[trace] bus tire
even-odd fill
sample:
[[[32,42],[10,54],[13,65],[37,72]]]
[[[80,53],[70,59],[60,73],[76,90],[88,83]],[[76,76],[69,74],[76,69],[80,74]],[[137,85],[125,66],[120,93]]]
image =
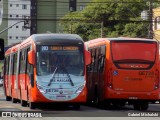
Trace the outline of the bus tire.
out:
[[[8,96],[6,96],[6,101],[11,101],[12,98]]]
[[[134,110],[140,110],[141,109],[141,105],[139,103],[135,103],[133,104]]]
[[[96,96],[95,101],[95,106],[97,107],[101,107],[100,104],[98,96]]]
[[[73,105],[73,109],[76,110],[80,110],[80,105],[78,103],[77,105]]]
[[[27,101],[21,99],[21,106],[26,107],[27,105]]]
[[[23,100],[22,97],[21,90],[20,93],[20,100],[21,106],[26,107],[27,105],[27,101]]]
[[[148,103],[149,102],[145,102],[141,104],[141,110],[147,110],[149,106]]]
[[[124,107],[126,104],[125,100],[124,102],[121,102],[120,101],[119,106]]]
[[[12,98],[12,102],[15,103],[17,103],[17,99],[16,98]]]
[[[36,109],[36,106],[34,102],[29,102],[29,105],[30,109]]]

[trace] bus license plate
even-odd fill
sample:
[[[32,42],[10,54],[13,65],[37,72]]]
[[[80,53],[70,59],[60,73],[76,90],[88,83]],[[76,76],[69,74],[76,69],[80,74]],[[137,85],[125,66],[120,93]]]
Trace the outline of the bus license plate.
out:
[[[66,96],[56,96],[56,99],[59,100],[65,100],[66,98]]]
[[[136,97],[129,97],[129,99],[139,99]]]

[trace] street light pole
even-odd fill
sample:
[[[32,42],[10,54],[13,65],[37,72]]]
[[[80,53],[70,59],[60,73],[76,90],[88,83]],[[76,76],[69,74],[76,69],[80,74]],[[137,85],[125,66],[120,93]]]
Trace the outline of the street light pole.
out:
[[[101,38],[104,37],[103,34],[103,20],[101,23]]]
[[[20,21],[8,27],[1,31],[0,30],[0,34],[1,34],[7,30],[11,28],[17,24],[23,22],[25,23],[27,21],[24,20],[22,21]]]
[[[152,21],[153,17],[153,9],[152,11],[153,7],[153,3],[152,0],[149,0],[149,31],[148,38],[151,38],[152,40],[153,36],[153,25]]]

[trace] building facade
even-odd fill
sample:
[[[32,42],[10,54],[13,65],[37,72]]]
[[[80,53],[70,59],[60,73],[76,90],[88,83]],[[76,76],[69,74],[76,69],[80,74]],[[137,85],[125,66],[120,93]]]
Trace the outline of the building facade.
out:
[[[25,39],[29,36],[30,36],[30,29],[25,28],[24,25],[24,19],[26,19],[30,18],[31,15],[30,14],[31,5],[30,0],[8,0],[8,27],[13,25],[14,23],[15,25],[12,28],[8,29],[8,45],[10,45],[16,43]],[[19,23],[17,22],[21,22]],[[19,24],[17,24],[16,23],[17,23]]]
[[[154,37],[155,39],[160,40],[160,7],[158,8],[153,9],[153,25]]]
[[[3,3],[4,14],[3,15],[3,21],[1,27],[0,25],[0,30],[2,30],[14,24],[16,24],[1,35],[6,41],[5,46],[13,44],[22,41],[32,34],[41,33],[61,33],[63,32],[60,26],[59,25],[59,19],[69,12],[71,12],[69,6],[71,4],[69,4],[71,0],[39,0],[5,0]],[[79,11],[84,9],[85,7],[91,0],[72,0],[76,2],[76,11]],[[29,24],[25,25],[24,23],[25,19],[29,21]]]
[[[70,12],[71,12],[69,7],[70,5],[69,6],[69,1],[75,1],[76,3],[76,11],[80,11],[84,9],[85,7],[91,0],[62,0],[64,1],[60,0],[51,0],[48,2],[45,1],[47,0],[41,0],[41,2],[38,2],[38,3],[37,7],[38,5],[37,11],[38,9],[37,20],[37,33],[44,33],[48,32],[59,33],[63,33],[63,31],[59,25],[59,19],[65,15],[66,14]]]

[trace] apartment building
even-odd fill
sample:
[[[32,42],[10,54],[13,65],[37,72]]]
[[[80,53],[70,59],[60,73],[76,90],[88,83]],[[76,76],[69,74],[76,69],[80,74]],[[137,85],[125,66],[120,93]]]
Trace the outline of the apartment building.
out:
[[[30,29],[28,29],[24,28],[24,19],[26,19],[30,18],[30,10],[31,5],[30,0],[8,0],[8,27],[13,25],[14,23],[15,25],[12,28],[8,29],[8,45],[10,45],[16,43],[25,39],[29,36],[30,36]],[[17,22],[21,22],[19,23]],[[16,23],[17,23],[19,24],[17,24]]]
[[[54,33],[61,33],[63,32],[59,25],[59,19],[69,12],[71,12],[71,8],[69,8],[69,4],[71,0],[5,0],[3,3],[3,8],[4,12],[3,17],[3,21],[0,27],[0,31],[10,26],[14,25],[14,26],[10,28],[0,36],[6,40],[5,42],[5,46],[14,44],[15,43],[22,41],[32,34],[41,33],[45,33],[49,32]],[[79,11],[84,9],[85,7],[91,0],[72,0],[76,2],[76,11]],[[24,27],[24,20],[28,20],[30,24],[28,24],[28,28]]]
[[[66,14],[70,12],[71,12],[71,8],[69,8],[69,1],[75,1],[76,5],[76,11],[80,11],[84,9],[85,7],[91,0],[51,0],[47,2],[45,1],[47,0],[41,0],[41,2],[38,2],[38,3],[37,7],[38,5],[37,11],[38,9],[37,16],[37,20],[38,18],[37,25],[37,31],[38,33],[51,32],[56,33],[54,32],[59,33],[63,33],[63,31],[59,25],[59,19],[62,17]]]

